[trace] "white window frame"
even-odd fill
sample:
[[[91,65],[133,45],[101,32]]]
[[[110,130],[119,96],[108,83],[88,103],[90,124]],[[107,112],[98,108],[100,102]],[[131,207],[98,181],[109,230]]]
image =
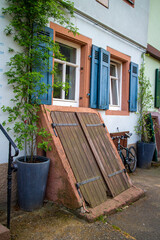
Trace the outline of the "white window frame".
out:
[[[62,99],[54,98],[54,91],[53,94],[53,105],[62,106],[66,106],[79,107],[79,100],[80,76],[80,63],[81,49],[80,45],[73,43],[63,39],[59,38],[56,37],[56,42],[58,42],[74,48],[76,48],[76,64],[69,62],[60,60],[55,58],[54,61],[54,62],[59,63],[63,65],[63,71],[62,80],[63,84],[65,82],[66,72],[66,66],[76,67],[75,68],[75,72],[76,70],[75,77],[75,82],[76,80],[75,87],[75,100],[71,100],[65,99],[65,92],[66,91],[62,90]]]
[[[112,58],[110,64],[114,65],[116,68],[116,76],[112,76],[110,75],[110,99],[109,110],[121,110],[121,106],[122,92],[122,63],[118,61],[112,60]],[[117,89],[118,105],[113,105],[112,102],[112,88],[111,84],[112,86],[112,81],[111,81],[113,78],[116,82],[117,80],[117,87],[118,85]]]

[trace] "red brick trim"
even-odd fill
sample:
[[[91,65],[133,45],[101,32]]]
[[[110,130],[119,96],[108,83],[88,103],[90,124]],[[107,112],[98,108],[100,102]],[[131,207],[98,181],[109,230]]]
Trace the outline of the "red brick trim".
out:
[[[79,44],[81,47],[81,53],[80,80],[80,92],[79,97],[80,95],[79,102],[79,106],[82,107],[89,107],[89,98],[88,94],[90,90],[90,61],[89,55],[91,55],[92,39],[91,39],[80,34],[75,36],[74,37],[73,33],[68,31],[67,29],[52,22],[50,22],[50,26],[54,31],[54,41],[56,36],[57,37]]]
[[[152,46],[153,45],[147,44],[147,54],[148,52],[151,56],[160,61],[160,51]]]
[[[11,239],[10,236],[10,230],[1,224],[0,225],[0,239],[3,240],[10,240]]]
[[[131,59],[131,57],[116,50],[109,47],[107,47],[107,51],[109,51],[111,55],[111,58],[122,62],[122,94],[121,105],[121,109],[120,111],[116,110],[108,110],[106,111],[106,115],[129,115],[129,80],[129,66]]]

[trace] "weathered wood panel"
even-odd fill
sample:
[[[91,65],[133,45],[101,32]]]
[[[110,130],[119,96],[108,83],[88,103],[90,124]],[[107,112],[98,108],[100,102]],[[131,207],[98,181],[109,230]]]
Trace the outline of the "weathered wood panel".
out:
[[[98,205],[107,200],[107,195],[108,189],[105,183],[102,175],[98,167],[93,154],[91,150],[89,145],[80,125],[75,113],[67,112],[51,112],[51,117],[55,126],[57,132],[65,151],[66,155],[68,159],[74,174],[77,181],[77,183],[85,181],[99,176],[100,179],[90,182],[79,187],[85,200],[92,208]]]
[[[127,176],[123,170],[122,166],[119,162],[120,160],[117,156],[115,151],[112,146],[107,134],[106,135],[106,130],[102,124],[97,114],[91,113],[76,113],[81,125],[86,137],[94,155],[98,165],[113,197],[124,191],[130,187]]]

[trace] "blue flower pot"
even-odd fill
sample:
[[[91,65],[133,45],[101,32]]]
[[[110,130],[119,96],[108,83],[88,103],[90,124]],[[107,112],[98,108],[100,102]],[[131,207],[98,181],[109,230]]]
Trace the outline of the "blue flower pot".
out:
[[[16,159],[17,167],[18,165],[17,177],[18,197],[18,202],[21,209],[27,211],[32,211],[34,210],[42,207],[44,199],[46,187],[49,168],[50,163],[50,159],[40,156],[34,156],[35,160],[35,163],[30,163],[30,158],[31,157],[27,156],[27,160],[28,161],[24,162],[24,157],[20,157]]]
[[[154,153],[156,146],[156,144],[152,142],[148,143],[142,142],[138,142],[137,145],[137,167],[142,168],[149,168],[151,166],[151,162],[153,158]]]

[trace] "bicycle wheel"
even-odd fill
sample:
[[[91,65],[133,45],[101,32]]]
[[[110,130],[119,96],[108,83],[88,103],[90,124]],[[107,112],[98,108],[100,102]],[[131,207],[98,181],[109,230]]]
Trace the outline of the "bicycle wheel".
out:
[[[129,150],[128,155],[128,168],[131,173],[132,173],[136,170],[137,162],[136,151],[134,147],[132,145],[130,148],[129,146],[128,152]]]
[[[122,152],[119,152],[120,157],[123,163],[124,164],[125,164],[125,160],[123,155]]]

